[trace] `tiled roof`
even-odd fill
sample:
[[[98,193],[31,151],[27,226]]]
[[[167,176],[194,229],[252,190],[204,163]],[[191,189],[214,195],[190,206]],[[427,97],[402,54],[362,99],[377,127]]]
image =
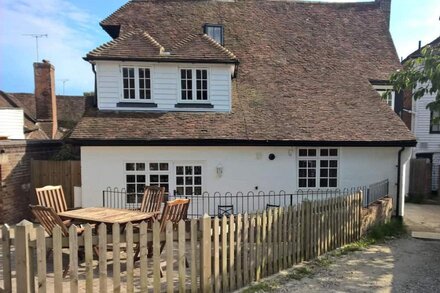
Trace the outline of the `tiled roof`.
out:
[[[122,59],[127,60],[160,61],[183,61],[187,60],[192,61],[207,61],[225,63],[235,62],[238,60],[233,53],[216,42],[208,36],[203,34],[192,34],[183,39],[170,50],[166,51],[164,47],[160,44],[150,35],[146,32],[138,29],[134,29],[121,35],[115,39],[93,50],[86,55],[86,60],[118,60]]]
[[[421,57],[421,50],[427,46],[429,45],[432,46],[440,46],[440,36],[438,37],[428,44],[424,46],[423,47],[418,49],[406,57],[402,62],[403,63],[405,63],[407,60],[419,57]]]
[[[43,128],[37,125],[36,116],[35,102],[36,102],[34,94],[28,93],[6,93],[0,90],[0,107],[6,107],[19,108],[23,109],[24,115],[24,124],[26,136],[26,139],[49,139]],[[76,96],[71,96],[57,95],[57,109],[58,123],[60,127],[66,128],[65,131],[70,130],[81,118],[86,110],[92,107],[93,103],[92,97]]]
[[[398,116],[382,101],[368,80],[386,80],[393,71],[401,67],[388,29],[386,16],[376,2],[358,3],[312,3],[288,1],[197,1],[151,0],[147,1],[131,1],[100,23],[109,32],[120,25],[118,32],[122,35],[135,27],[146,31],[159,43],[166,48],[172,48],[187,36],[200,34],[204,23],[223,24],[225,33],[224,44],[240,61],[237,77],[233,80],[232,113],[183,113],[179,112],[155,113],[91,112],[79,122],[71,138],[81,140],[131,140],[135,141],[172,140],[208,140],[280,141],[287,142],[309,141],[383,143],[415,140]]]

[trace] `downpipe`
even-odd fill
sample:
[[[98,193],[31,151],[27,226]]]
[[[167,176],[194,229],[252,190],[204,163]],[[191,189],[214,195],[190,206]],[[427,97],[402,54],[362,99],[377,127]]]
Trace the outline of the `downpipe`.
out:
[[[400,196],[401,176],[401,155],[402,153],[405,149],[405,147],[401,147],[401,148],[398,153],[397,175],[397,187],[396,206],[396,213],[395,215],[396,219],[400,220],[401,222],[403,219],[401,215],[400,216],[401,203]]]

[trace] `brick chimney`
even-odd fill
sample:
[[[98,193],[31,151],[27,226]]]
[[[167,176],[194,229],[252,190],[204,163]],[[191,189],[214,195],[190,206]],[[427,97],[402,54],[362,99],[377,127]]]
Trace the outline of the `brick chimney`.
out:
[[[391,5],[391,0],[375,0],[375,1],[379,6],[381,10],[385,13],[388,26],[389,29],[390,25],[390,21]]]
[[[43,62],[38,62],[33,64],[34,68],[35,90],[36,119],[43,131],[48,134],[49,138],[53,139],[56,136],[58,127],[57,122],[57,110],[55,90],[55,84],[54,73],[55,69],[53,65],[51,65],[49,61],[43,59]]]

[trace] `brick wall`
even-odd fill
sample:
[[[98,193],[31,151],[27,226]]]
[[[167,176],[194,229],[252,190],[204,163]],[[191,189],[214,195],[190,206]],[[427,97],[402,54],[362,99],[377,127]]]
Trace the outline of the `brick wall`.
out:
[[[0,141],[0,152],[2,157],[0,161],[1,165],[0,174],[0,223],[6,223],[13,224],[18,222],[24,218],[29,218],[29,211],[28,206],[35,193],[31,190],[30,165],[31,159],[48,159],[60,148],[61,143],[57,141],[29,141],[21,140],[19,141]]]
[[[363,235],[372,227],[378,224],[383,223],[390,221],[392,215],[393,205],[391,197],[387,197],[377,201],[371,205],[367,208],[363,208],[361,212],[361,234]]]

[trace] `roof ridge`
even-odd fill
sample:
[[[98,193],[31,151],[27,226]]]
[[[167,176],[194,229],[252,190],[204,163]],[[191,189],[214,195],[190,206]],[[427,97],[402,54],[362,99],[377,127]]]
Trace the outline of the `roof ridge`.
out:
[[[206,34],[190,34],[185,38],[183,39],[174,46],[172,50],[180,49],[181,48],[188,43],[198,37],[201,37],[201,39],[206,41],[211,45],[220,50],[224,53],[229,57],[233,59],[238,59],[235,55],[234,53],[233,53],[229,50],[216,41]]]
[[[116,38],[111,40],[110,41],[99,46],[88,53],[87,55],[99,54],[101,52],[106,49],[109,49],[120,42],[125,40],[134,35],[139,34],[141,35],[154,46],[158,48],[159,50],[159,54],[160,54],[164,51],[164,47],[158,42],[149,34],[144,30],[138,29],[134,29],[130,31],[125,33],[124,33]]]

